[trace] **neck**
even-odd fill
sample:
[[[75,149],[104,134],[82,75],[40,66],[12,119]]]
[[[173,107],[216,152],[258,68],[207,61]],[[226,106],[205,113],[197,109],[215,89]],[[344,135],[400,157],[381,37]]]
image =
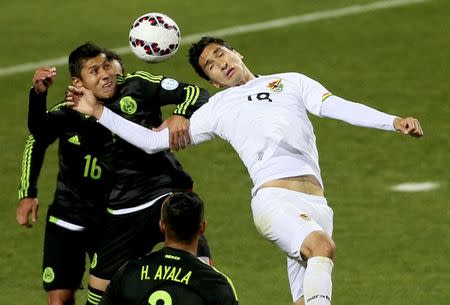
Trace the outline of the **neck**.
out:
[[[181,242],[177,241],[166,240],[165,242],[165,246],[168,247],[180,250],[183,250],[188,252],[197,257],[198,241],[185,242]]]
[[[240,84],[238,85],[242,85],[256,78],[254,74],[246,67],[245,68],[244,76]]]

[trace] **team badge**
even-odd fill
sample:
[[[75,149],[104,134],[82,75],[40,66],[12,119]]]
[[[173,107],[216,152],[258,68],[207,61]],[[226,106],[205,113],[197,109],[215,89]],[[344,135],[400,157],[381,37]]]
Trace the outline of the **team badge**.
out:
[[[50,283],[54,280],[55,276],[53,269],[50,267],[46,267],[44,270],[42,278],[45,283]]]
[[[168,78],[166,78],[161,81],[161,87],[166,90],[171,91],[171,90],[175,90],[179,85],[178,81],[174,80],[176,79]]]
[[[306,213],[302,213],[298,216],[300,216],[300,218],[304,219],[306,221],[311,221],[311,219]]]
[[[137,108],[137,104],[135,100],[131,97],[130,96],[126,96],[122,98],[119,103],[120,104],[120,108],[122,112],[128,114],[132,114],[136,112]]]
[[[283,86],[284,87],[281,79],[277,79],[279,80],[275,80],[269,83],[267,86],[272,92],[281,92],[283,90]]]

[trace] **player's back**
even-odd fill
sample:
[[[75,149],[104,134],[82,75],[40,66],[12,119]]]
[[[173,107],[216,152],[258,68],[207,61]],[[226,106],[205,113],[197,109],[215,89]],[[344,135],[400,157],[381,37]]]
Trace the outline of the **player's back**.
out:
[[[143,258],[132,260],[117,273],[111,282],[101,304],[122,304],[133,305],[148,304],[151,299],[156,305],[158,300],[175,305],[216,305],[238,304],[236,295],[229,279],[221,273],[206,264],[188,252],[166,247],[161,250],[151,253]]]

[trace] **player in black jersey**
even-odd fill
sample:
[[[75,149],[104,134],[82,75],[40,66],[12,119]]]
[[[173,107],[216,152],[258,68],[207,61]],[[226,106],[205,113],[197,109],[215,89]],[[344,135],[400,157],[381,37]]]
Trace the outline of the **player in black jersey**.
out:
[[[149,254],[141,258],[132,260],[119,270],[110,283],[100,305],[142,305],[146,304],[199,305],[234,305],[238,304],[237,296],[231,281],[228,277],[198,259],[195,255],[199,237],[204,233],[206,225],[204,218],[203,202],[196,194],[192,193],[176,193],[166,198],[162,206],[161,217],[159,225],[165,236],[165,248]]]
[[[53,201],[48,208],[46,221],[43,262],[43,285],[48,295],[48,301],[49,305],[70,304],[75,304],[75,292],[80,286],[85,267],[86,253],[92,258],[97,234],[105,216],[106,200],[109,193],[111,184],[105,170],[97,159],[102,153],[104,143],[99,139],[105,137],[105,143],[112,142],[111,134],[98,126],[92,118],[86,118],[84,123],[87,127],[89,138],[92,132],[99,137],[98,146],[87,145],[89,139],[85,137],[86,133],[56,129],[50,129],[40,135],[39,141],[30,135],[27,140],[23,155],[22,172],[19,193],[19,203],[16,214],[17,222],[23,226],[30,227],[37,219],[38,212],[37,183],[47,147],[58,139],[59,143],[59,169],[56,189]],[[33,87],[30,93],[30,99],[35,99],[37,90],[47,91],[52,82],[55,75],[46,80],[46,84],[42,82],[41,75],[42,69],[38,69],[33,80]],[[117,74],[123,74],[123,68],[120,57],[115,53],[105,50],[106,54]],[[56,105],[48,111],[57,113],[64,110],[65,101]]]
[[[108,200],[108,211],[105,225],[103,226],[96,253],[91,262],[89,286],[88,304],[97,304],[110,279],[118,268],[130,258],[144,255],[163,239],[158,227],[159,214],[162,201],[170,192],[191,190],[193,185],[192,180],[169,150],[153,155],[148,155],[119,138],[110,134],[104,137],[96,135],[85,121],[90,119],[80,115],[67,107],[63,107],[57,112],[45,112],[45,94],[33,94],[30,101],[29,128],[35,139],[45,138],[48,130],[73,131],[85,134],[89,146],[98,148],[101,152],[96,158],[97,165],[104,167],[112,182],[112,187]],[[69,67],[72,77],[72,85],[89,89],[109,108],[127,118],[148,128],[157,127],[163,123],[162,119],[161,106],[172,104],[177,105],[174,115],[166,121],[173,134],[172,138],[176,141],[188,138],[188,119],[194,111],[207,101],[208,95],[206,91],[194,85],[179,82],[173,79],[155,75],[142,71],[116,77],[102,49],[92,44],[86,44],[74,50],[69,57]],[[52,69],[42,75],[43,82],[52,77]],[[201,256],[210,256],[206,245],[203,252],[197,254]]]

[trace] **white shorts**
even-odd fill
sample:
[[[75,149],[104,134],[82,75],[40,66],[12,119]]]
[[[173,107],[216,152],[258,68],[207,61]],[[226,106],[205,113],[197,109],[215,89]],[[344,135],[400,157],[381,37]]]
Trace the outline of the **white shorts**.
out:
[[[252,209],[254,222],[259,233],[270,241],[278,245],[287,255],[287,267],[292,297],[294,302],[303,296],[303,282],[306,265],[301,256],[300,251],[301,246],[305,238],[313,231],[325,231],[331,238],[333,227],[333,210],[328,206],[327,201],[324,197],[316,196],[280,188],[264,188],[259,190],[252,200]]]

